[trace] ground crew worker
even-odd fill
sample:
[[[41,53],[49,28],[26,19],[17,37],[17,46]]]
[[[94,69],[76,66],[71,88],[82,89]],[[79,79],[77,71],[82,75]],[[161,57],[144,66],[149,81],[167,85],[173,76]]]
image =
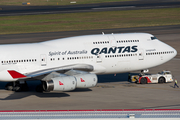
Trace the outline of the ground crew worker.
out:
[[[179,88],[179,86],[177,84],[177,80],[175,78],[174,89],[175,87],[175,86]]]

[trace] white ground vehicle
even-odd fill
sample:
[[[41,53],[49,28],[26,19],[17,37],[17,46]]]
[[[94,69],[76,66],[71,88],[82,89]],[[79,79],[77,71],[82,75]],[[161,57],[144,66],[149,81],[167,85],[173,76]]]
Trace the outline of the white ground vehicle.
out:
[[[132,81],[134,81],[138,83],[144,84],[149,83],[160,83],[173,82],[173,80],[172,75],[170,71],[162,71],[161,73],[148,75],[138,75],[140,76],[136,75],[131,77],[132,79]]]

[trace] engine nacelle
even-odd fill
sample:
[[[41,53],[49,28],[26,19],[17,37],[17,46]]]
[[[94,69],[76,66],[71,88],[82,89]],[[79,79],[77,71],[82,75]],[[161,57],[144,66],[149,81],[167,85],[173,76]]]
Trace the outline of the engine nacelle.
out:
[[[83,71],[73,70],[71,70],[67,72],[64,74],[54,73],[47,75],[49,76],[44,77],[43,85],[43,89],[46,91],[70,91],[75,89],[76,88],[88,88],[96,86],[98,80],[96,74],[91,73]]]
[[[61,76],[59,77],[51,78],[51,80],[47,81],[43,81],[43,89],[46,91],[70,91],[75,89],[76,87],[77,81],[76,83],[76,78],[73,76]]]
[[[96,74],[90,73],[86,73],[84,74],[80,74],[72,75],[76,78],[77,82],[76,88],[88,88],[96,86],[98,80]]]

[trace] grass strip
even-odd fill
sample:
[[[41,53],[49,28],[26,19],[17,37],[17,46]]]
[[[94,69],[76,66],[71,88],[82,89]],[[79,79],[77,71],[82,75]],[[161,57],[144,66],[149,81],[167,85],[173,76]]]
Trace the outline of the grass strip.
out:
[[[48,32],[66,31],[83,30],[104,29],[119,28],[140,27],[154,26],[173,25],[179,25],[180,23],[180,8],[167,8],[165,9],[154,9],[138,10],[118,11],[98,12],[78,13],[56,14],[36,15],[14,16],[8,16],[0,17],[0,34],[12,34],[27,33]]]
[[[87,4],[98,3],[113,2],[129,1],[136,1],[134,0],[23,0],[25,1],[19,0],[0,0],[0,5],[22,5],[22,3],[31,3],[29,4],[34,6],[35,4],[36,6],[41,5],[41,6],[46,5],[46,6],[51,5],[66,5],[81,4]]]

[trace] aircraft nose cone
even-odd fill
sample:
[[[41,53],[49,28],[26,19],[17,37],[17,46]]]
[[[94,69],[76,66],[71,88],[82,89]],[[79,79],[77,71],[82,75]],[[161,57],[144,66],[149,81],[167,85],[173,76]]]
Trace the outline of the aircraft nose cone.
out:
[[[173,47],[169,46],[170,48],[169,49],[171,52],[171,59],[175,57],[177,54],[176,48],[175,50]]]
[[[173,48],[174,54],[174,58],[177,54],[177,51]]]

